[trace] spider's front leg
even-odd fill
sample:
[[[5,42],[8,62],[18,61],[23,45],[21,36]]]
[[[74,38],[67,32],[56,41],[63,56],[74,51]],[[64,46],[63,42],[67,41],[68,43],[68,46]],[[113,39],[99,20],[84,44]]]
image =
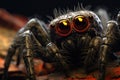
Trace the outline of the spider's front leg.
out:
[[[34,73],[34,68],[33,57],[33,53],[32,48],[33,50],[32,44],[33,46],[32,42],[31,35],[30,36],[28,32],[28,35],[26,32],[25,37],[25,50],[23,54],[23,57],[25,64],[27,72],[27,73],[29,80],[36,80]]]
[[[65,68],[65,69],[67,68],[67,64],[64,59],[65,58],[61,55],[60,51],[56,45],[52,42],[51,41],[49,37],[49,34],[47,29],[45,28],[48,27],[37,19],[32,19],[34,20],[31,20],[27,26],[27,27],[31,32],[31,36],[33,44],[32,47],[33,45],[33,50],[35,54],[34,55],[38,54],[37,55],[39,56],[37,57],[41,59],[45,62],[55,63],[55,66],[57,66],[57,69],[60,70]]]
[[[117,19],[117,21],[111,20],[112,21],[108,21],[107,26],[107,31],[104,37],[103,38],[103,44],[101,45],[100,52],[100,80],[105,80],[106,68],[107,63],[111,62],[112,60],[113,54],[120,51],[120,14],[119,12]]]
[[[51,41],[49,37],[50,37],[49,34],[49,30],[48,30],[46,25],[41,21],[40,21],[37,19],[31,19],[26,26],[26,29],[24,30],[29,29],[31,32],[31,36],[33,44],[33,46],[32,44],[34,52],[38,54],[39,58],[46,62],[54,62],[52,63],[56,62],[54,63],[58,62],[57,66],[58,65],[64,67],[67,65],[57,46],[52,42]]]
[[[13,56],[16,54],[18,55],[17,64],[18,66],[20,62],[20,58],[23,58],[25,63],[26,68],[28,73],[28,75],[30,79],[31,80],[35,80],[34,72],[33,67],[34,69],[33,64],[33,62],[32,57],[33,59],[32,53],[33,53],[32,49],[32,45],[31,47],[32,43],[31,34],[28,30],[22,33],[18,32],[13,42],[8,50],[8,53],[5,60],[4,66],[5,68],[4,69],[3,80],[8,80],[8,72],[9,66]]]
[[[35,80],[34,68],[32,67],[34,67],[33,64],[33,56],[37,54],[38,55],[38,59],[39,58],[46,62],[57,63],[58,66],[59,64],[59,67],[63,67],[67,65],[66,64],[62,56],[59,51],[59,50],[55,44],[50,41],[49,35],[46,28],[46,25],[41,22],[37,19],[34,19],[30,20],[26,26],[25,30],[26,29],[27,29],[31,32],[28,33],[31,33],[25,36],[25,40],[26,52],[22,55],[24,55],[24,60],[26,67],[29,79],[30,80]]]
[[[7,72],[13,55],[17,52],[19,53],[17,53],[20,57],[22,54],[22,56],[24,60],[27,72],[28,78],[30,80],[36,80],[35,78],[33,61],[34,55],[38,54],[39,58],[46,62],[54,62],[58,63],[58,65],[63,67],[64,66],[66,65],[62,56],[59,52],[59,50],[55,44],[50,41],[49,35],[46,28],[45,29],[46,25],[43,22],[38,20],[39,19],[31,19],[26,25],[26,26],[21,29],[17,34],[15,40],[13,41],[12,48],[9,49],[8,54],[6,58],[5,65],[4,76],[4,80],[7,80]],[[18,64],[20,60],[18,58]],[[15,50],[19,49],[18,50],[18,51]]]

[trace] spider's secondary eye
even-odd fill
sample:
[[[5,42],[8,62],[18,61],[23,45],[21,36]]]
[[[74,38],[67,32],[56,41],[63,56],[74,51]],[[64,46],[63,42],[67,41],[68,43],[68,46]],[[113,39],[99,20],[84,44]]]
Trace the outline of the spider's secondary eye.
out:
[[[85,32],[89,27],[89,23],[88,19],[87,19],[83,16],[76,16],[73,21],[74,27],[75,30],[79,32]]]
[[[72,29],[68,20],[61,20],[61,22],[60,20],[56,26],[56,33],[61,36],[66,36],[70,34],[72,30]]]

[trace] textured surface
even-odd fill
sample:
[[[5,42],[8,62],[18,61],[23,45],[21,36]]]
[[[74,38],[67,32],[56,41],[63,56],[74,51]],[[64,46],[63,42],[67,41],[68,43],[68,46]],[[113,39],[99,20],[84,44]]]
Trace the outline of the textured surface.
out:
[[[35,69],[37,80],[47,80],[45,79],[50,80],[97,80],[97,79],[99,75],[98,71],[95,71],[87,75],[88,74],[81,73],[81,72],[80,68],[79,70],[72,71],[67,78],[65,75],[54,73],[55,74],[51,73],[53,74],[47,74],[50,72],[50,67],[49,68],[49,69],[45,68],[48,66],[43,66],[44,64],[43,62],[36,60],[35,63],[36,63],[35,65]],[[19,80],[17,79],[21,80],[25,80],[26,76],[25,78],[26,73],[25,72],[24,73],[25,69],[23,65],[22,63],[19,67],[16,67],[13,61],[11,65],[10,64],[9,72],[9,76],[10,78],[8,79],[13,80],[13,79],[15,80]],[[120,66],[115,67],[109,66],[108,68],[107,66],[106,75],[106,79],[104,80],[120,80],[119,75],[120,77]],[[1,62],[0,67],[0,79],[2,76],[2,70],[4,67],[3,68],[4,59],[0,59],[0,64]],[[50,65],[49,63],[49,67]]]

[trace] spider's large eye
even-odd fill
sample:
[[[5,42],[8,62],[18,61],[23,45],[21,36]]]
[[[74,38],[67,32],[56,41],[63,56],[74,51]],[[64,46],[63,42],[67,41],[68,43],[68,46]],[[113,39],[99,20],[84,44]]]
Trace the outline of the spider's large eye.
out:
[[[79,32],[85,32],[89,27],[89,23],[88,19],[83,16],[76,16],[73,21],[74,29]]]
[[[68,20],[61,20],[57,23],[56,28],[56,33],[61,36],[67,36],[71,33],[72,29],[72,26],[71,28],[70,24]]]

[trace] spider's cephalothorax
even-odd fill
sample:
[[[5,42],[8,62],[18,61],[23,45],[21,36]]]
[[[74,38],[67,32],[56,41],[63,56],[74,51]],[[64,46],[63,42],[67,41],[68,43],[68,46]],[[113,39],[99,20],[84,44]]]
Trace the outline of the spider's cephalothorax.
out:
[[[68,64],[75,68],[78,67],[82,66],[83,67],[87,67],[91,65],[92,66],[98,62],[98,56],[99,58],[98,50],[100,46],[101,42],[101,38],[103,34],[103,27],[100,20],[96,14],[91,11],[86,10],[83,10],[75,12],[70,12],[61,16],[60,16],[55,19],[51,21],[50,26],[50,31],[51,41],[55,43],[59,48],[63,56],[66,57],[66,62],[67,60]]]
[[[33,58],[36,57],[46,62],[52,63],[55,68],[56,71],[65,71],[66,75],[68,73],[66,72],[74,69],[79,68],[83,69],[86,74],[97,69],[103,74],[101,76],[100,74],[100,79],[103,80],[105,79],[105,67],[107,60],[107,55],[117,52],[120,50],[120,42],[119,44],[120,36],[120,32],[119,27],[120,23],[120,15],[118,15],[118,21],[109,21],[107,27],[108,29],[105,35],[103,32],[104,32],[103,27],[100,20],[96,14],[94,12],[86,10],[79,10],[81,11],[70,12],[57,17],[50,22],[49,27],[43,22],[35,18],[32,19],[28,21],[28,22],[24,27],[19,30],[13,42],[8,50],[8,54],[7,54],[4,66],[5,66],[3,80],[7,80],[8,75],[7,74],[10,63],[14,54],[18,54],[17,65],[20,63],[20,59],[23,58],[27,72],[28,78],[28,80],[36,80],[36,78],[34,72],[34,67]],[[99,66],[98,64],[99,61]]]

